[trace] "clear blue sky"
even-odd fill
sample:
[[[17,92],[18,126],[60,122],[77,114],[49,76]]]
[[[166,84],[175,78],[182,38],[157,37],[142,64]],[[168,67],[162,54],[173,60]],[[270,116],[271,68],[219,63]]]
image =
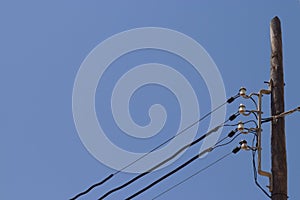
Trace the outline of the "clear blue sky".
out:
[[[269,27],[270,20],[277,15],[281,18],[283,35],[286,110],[300,105],[300,97],[298,93],[300,32],[300,1],[296,0],[284,1],[229,1],[175,1],[171,0],[161,1],[77,1],[45,1],[29,0],[27,1],[1,1],[0,6],[0,17],[1,31],[0,35],[1,69],[1,130],[0,151],[1,158],[0,173],[0,199],[10,200],[21,199],[66,200],[114,171],[97,160],[87,151],[79,139],[72,115],[72,91],[75,78],[81,64],[90,51],[102,41],[115,34],[129,29],[148,26],[169,28],[186,34],[202,45],[210,55],[220,70],[228,97],[235,94],[242,85],[254,92],[267,86],[262,82],[269,80],[270,56]],[[250,152],[241,152],[223,161],[161,197],[161,199],[267,199],[254,183]],[[300,112],[286,118],[286,125],[289,195],[291,199],[300,199],[299,121]],[[241,137],[227,147],[212,153],[138,197],[137,199],[151,199],[169,186],[178,182],[230,150],[236,146]],[[175,167],[199,151],[198,145],[173,164],[153,174],[107,199],[123,199]],[[162,136],[155,139],[141,140],[142,145],[128,136],[111,131],[108,137],[120,147],[139,152],[147,151],[166,137]],[[134,176],[134,174],[122,173],[111,182],[94,190],[82,199],[95,199],[109,189]],[[202,116],[210,107],[209,95],[204,83],[200,79],[201,89],[196,91]],[[270,170],[269,125],[264,125],[263,169]],[[178,106],[172,96],[168,92],[159,99],[154,88],[149,88],[148,100],[153,93],[154,102],[161,101],[169,109],[177,109],[168,106],[168,102]],[[145,51],[140,57],[138,53],[124,60],[125,64],[135,64],[134,58],[146,63],[152,61]],[[178,116],[170,114],[171,119],[166,128],[171,136],[178,126]],[[171,64],[177,62],[168,55],[163,55],[156,60]],[[139,124],[147,123],[147,118],[142,116],[145,112],[133,114]],[[240,100],[227,107],[228,116],[236,110]],[[263,108],[267,117],[269,112],[269,97],[265,97]],[[101,90],[96,96],[97,100],[96,107],[101,113]],[[208,121],[204,121],[199,128],[199,136],[207,129]],[[140,109],[142,97],[137,94],[134,101]],[[269,184],[265,178],[258,178],[263,186]],[[232,129],[225,128],[223,136]],[[149,52],[154,58],[158,52]],[[110,131],[110,124],[105,124],[106,128]]]

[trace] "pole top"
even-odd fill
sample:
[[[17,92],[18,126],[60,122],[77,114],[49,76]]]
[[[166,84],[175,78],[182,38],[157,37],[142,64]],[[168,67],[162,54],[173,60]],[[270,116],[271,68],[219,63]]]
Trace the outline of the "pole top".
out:
[[[281,29],[280,26],[281,28],[281,23],[279,17],[277,16],[275,16],[271,21],[270,23],[271,29],[275,29],[275,27],[279,27],[279,29]]]

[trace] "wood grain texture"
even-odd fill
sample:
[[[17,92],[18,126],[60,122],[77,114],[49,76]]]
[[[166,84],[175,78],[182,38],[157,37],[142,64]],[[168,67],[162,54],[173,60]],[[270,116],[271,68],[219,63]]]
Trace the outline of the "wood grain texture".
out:
[[[272,200],[287,200],[287,170],[286,151],[285,128],[285,118],[281,118],[272,121],[271,130],[271,144],[272,174],[273,183],[272,186]],[[282,44],[281,24],[278,17],[274,17],[270,24],[271,55],[271,71],[270,75],[271,91],[271,112],[272,116],[277,115],[285,111],[284,104],[284,74],[283,67]]]

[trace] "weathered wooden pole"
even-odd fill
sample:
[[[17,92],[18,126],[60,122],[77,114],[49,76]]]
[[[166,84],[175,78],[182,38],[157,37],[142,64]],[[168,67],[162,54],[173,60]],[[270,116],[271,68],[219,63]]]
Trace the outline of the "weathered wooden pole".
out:
[[[286,151],[285,128],[285,121],[284,117],[272,121],[271,130],[271,141],[272,179],[272,200],[287,200],[287,170]],[[284,76],[283,65],[282,46],[282,42],[281,25],[280,20],[277,16],[272,19],[270,26],[271,53],[271,71],[270,75],[271,93],[271,112],[272,116],[274,116],[284,112]]]

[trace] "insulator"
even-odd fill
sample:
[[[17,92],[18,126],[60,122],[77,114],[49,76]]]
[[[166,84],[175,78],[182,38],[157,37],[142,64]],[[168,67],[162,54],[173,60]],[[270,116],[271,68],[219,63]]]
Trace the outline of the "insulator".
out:
[[[244,143],[241,145],[241,149],[246,150],[248,149],[248,145],[245,143]]]
[[[248,150],[249,149],[247,143],[247,141],[245,140],[243,140],[240,142],[239,143],[241,146],[240,145],[241,149],[246,150]]]
[[[243,97],[246,96],[246,88],[242,87],[241,87],[239,91],[239,95]]]
[[[246,108],[244,104],[240,104],[239,109],[240,110],[238,110],[240,114],[242,114],[246,112]]]
[[[244,123],[241,121],[238,122],[238,127],[237,128],[239,132],[240,130],[240,132],[244,130]]]

